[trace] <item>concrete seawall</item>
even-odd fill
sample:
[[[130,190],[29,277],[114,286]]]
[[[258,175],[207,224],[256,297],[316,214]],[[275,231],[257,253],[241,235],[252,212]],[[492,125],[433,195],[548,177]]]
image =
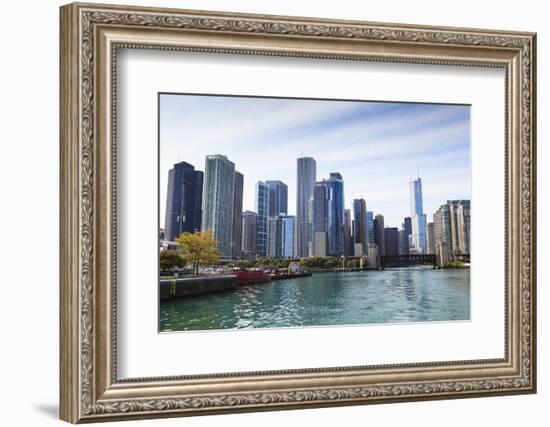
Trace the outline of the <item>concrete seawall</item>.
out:
[[[196,295],[210,293],[225,291],[234,289],[237,279],[235,275],[227,275],[225,276],[197,277],[193,278],[163,279],[160,280],[160,300],[165,301],[170,299],[179,298]]]

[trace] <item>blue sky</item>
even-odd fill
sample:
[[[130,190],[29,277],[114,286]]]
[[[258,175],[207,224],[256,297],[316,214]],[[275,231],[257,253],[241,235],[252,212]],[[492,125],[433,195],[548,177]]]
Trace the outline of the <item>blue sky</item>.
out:
[[[179,161],[185,161],[204,171],[205,155],[223,154],[236,164],[236,169],[244,174],[244,209],[254,210],[254,188],[257,180],[281,180],[289,186],[289,214],[295,214],[296,196],[296,158],[304,156],[314,157],[317,162],[317,180],[329,177],[330,172],[341,172],[344,182],[346,208],[351,208],[353,198],[365,197],[368,210],[385,215],[385,225],[400,226],[404,216],[410,216],[409,183],[419,173],[423,182],[424,210],[430,222],[435,210],[448,199],[470,199],[471,190],[470,169],[470,107],[457,105],[370,102],[183,95],[162,94],[160,100],[160,201],[161,225],[164,217],[168,170]]]

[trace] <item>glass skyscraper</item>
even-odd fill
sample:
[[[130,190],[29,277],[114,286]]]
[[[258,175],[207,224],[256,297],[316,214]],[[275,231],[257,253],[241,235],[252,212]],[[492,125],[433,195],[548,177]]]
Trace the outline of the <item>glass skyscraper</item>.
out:
[[[329,255],[334,256],[339,256],[343,255],[343,236],[344,214],[344,182],[340,173],[331,173],[329,178],[326,182],[328,193],[328,199],[329,203],[328,208],[328,225]]]
[[[235,171],[234,180],[234,189],[233,212],[233,249],[232,258],[242,258],[242,219],[243,197],[243,192],[244,176],[239,172]]]
[[[185,162],[181,162],[174,165],[169,172],[165,216],[165,239],[171,241],[175,240],[179,235],[185,232],[195,232],[200,230],[201,226],[202,190],[203,182],[203,172],[195,170],[194,166]]]
[[[367,210],[366,213],[367,234],[367,243],[375,244],[374,243],[374,221],[373,212]]]
[[[282,243],[281,241],[282,249],[282,254],[281,254],[283,258],[294,258],[295,238],[295,216],[285,215],[287,216],[282,216]]]
[[[267,250],[267,256],[271,258],[282,258],[282,216],[278,215],[277,216],[268,217]]]
[[[313,205],[313,255],[318,256],[338,256],[343,255],[344,251],[344,185],[342,177],[340,173],[330,173],[330,179],[317,182],[314,188]]]
[[[257,220],[257,216],[256,212],[246,210],[242,215],[242,251],[244,259],[249,259],[254,260],[256,257],[256,248]]]
[[[222,155],[208,155],[206,159],[203,190],[202,205],[202,222],[201,229],[211,231],[215,240],[218,242],[218,249],[222,257],[229,258],[233,257],[234,239],[234,215],[235,193],[235,166],[233,162],[229,161],[227,157]]]
[[[426,230],[427,222],[426,216],[423,211],[422,186],[422,182],[420,176],[417,179],[410,182],[410,197],[411,217],[412,231],[409,252],[422,254],[427,252]]]
[[[344,246],[343,250],[345,256],[354,256],[354,242],[352,236],[352,217],[350,209],[344,209],[344,225],[343,229],[344,237],[343,235]]]
[[[401,248],[401,254],[404,255],[409,255],[410,249],[410,242],[412,231],[412,224],[411,219],[410,217],[406,217],[405,216],[404,221],[402,224],[403,238]]]
[[[296,211],[296,257],[307,257],[309,254],[309,245],[312,240],[312,225],[311,220],[312,216],[309,211],[310,201],[313,197],[313,191],[316,181],[316,163],[314,159],[310,157],[297,158],[297,188]]]
[[[258,256],[265,257],[268,255],[268,231],[269,209],[269,188],[264,181],[258,181],[256,185],[256,190],[255,207],[257,215],[256,236],[256,251]]]
[[[288,188],[286,184],[281,181],[276,180],[269,180],[265,182],[269,189],[269,216],[276,216],[281,214],[288,215]]]
[[[367,218],[366,203],[364,199],[354,199],[353,204],[354,210],[353,233],[353,239],[355,244],[361,244],[362,252],[363,255],[366,254],[367,245],[368,243]]]
[[[326,183],[326,181],[316,182],[311,200],[312,218],[312,256],[327,256],[328,252],[328,193]]]

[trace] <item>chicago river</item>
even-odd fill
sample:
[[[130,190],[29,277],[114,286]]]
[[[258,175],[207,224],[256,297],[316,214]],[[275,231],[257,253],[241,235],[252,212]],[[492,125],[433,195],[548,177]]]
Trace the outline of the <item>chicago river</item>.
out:
[[[382,271],[317,273],[312,276],[272,282],[250,286],[242,286],[232,291],[194,296],[160,303],[160,332],[178,331],[322,326],[470,320],[470,268],[434,269],[425,267],[387,269]]]

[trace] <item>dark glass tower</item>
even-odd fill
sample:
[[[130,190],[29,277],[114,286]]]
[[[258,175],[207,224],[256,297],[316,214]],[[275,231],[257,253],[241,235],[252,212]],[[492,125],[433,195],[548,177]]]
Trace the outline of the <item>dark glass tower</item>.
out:
[[[364,199],[354,199],[353,204],[354,210],[353,233],[354,244],[362,244],[362,248],[363,254],[365,254],[368,242],[367,239],[368,234],[367,229],[366,203]]]
[[[331,173],[329,179],[325,183],[327,189],[328,201],[328,214],[327,223],[329,255],[334,256],[340,256],[344,254],[343,245],[344,241],[343,237],[344,215],[344,183],[340,173]]]
[[[195,170],[194,166],[185,162],[176,163],[171,170],[170,168],[168,179],[168,185],[165,216],[165,239],[171,241],[175,240],[178,236],[185,232],[195,232],[200,230],[201,226],[201,210],[202,200],[203,172]]]

